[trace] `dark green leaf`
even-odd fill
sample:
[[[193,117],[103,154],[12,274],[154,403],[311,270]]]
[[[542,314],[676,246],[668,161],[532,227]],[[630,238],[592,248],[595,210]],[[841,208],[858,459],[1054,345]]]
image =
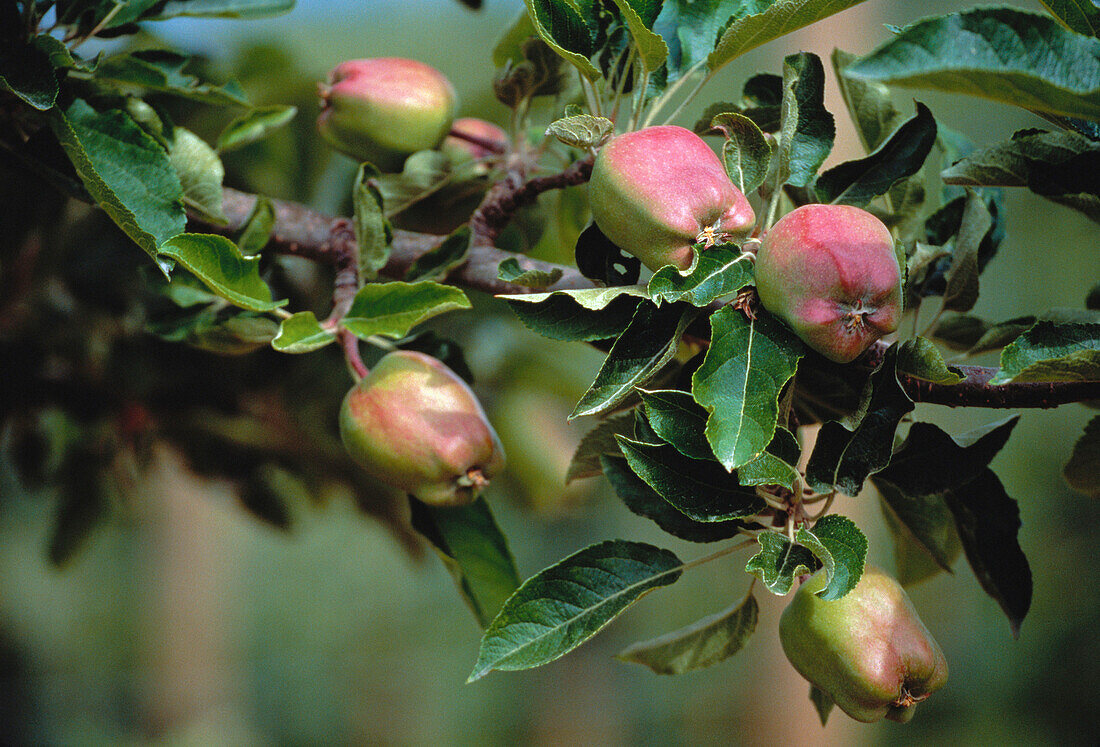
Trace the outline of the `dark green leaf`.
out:
[[[572,457],[565,479],[566,485],[576,479],[598,476],[604,471],[601,461],[604,456],[620,456],[621,451],[615,438],[616,434],[628,436],[634,434],[634,415],[632,411],[611,416],[602,421],[582,438]]]
[[[772,485],[779,485],[793,491],[796,481],[800,479],[800,474],[797,468],[800,456],[800,447],[794,434],[781,426],[776,428],[775,435],[765,451],[761,455],[739,468],[737,472],[740,483],[745,486]]]
[[[779,596],[786,595],[791,589],[797,577],[812,573],[820,568],[820,564],[814,555],[808,548],[792,543],[784,536],[768,531],[759,534],[760,549],[747,563],[745,571],[756,575],[770,592]]]
[[[378,170],[369,164],[364,163],[359,167],[352,190],[354,217],[353,226],[358,249],[360,279],[373,279],[389,259],[392,230],[383,212],[383,197],[374,179],[379,175]],[[408,278],[414,280],[420,278]]]
[[[217,139],[217,150],[222,153],[232,151],[262,139],[271,131],[284,126],[292,120],[297,113],[297,108],[293,106],[274,105],[254,108],[233,120],[222,130]]]
[[[179,96],[195,101],[218,105],[249,106],[242,90],[234,81],[223,87],[200,83],[197,78],[182,71],[190,62],[190,57],[165,50],[143,50],[135,52],[119,54],[103,59],[95,69],[95,80],[100,83],[112,82],[126,87],[137,86],[151,91]]]
[[[659,308],[651,303],[642,303],[637,309],[629,324],[612,346],[592,385],[582,397],[571,414],[570,419],[585,415],[593,415],[608,411],[630,394],[636,386],[642,386],[675,355],[682,333],[693,317],[692,309],[681,304],[668,305]]]
[[[820,58],[811,53],[803,52],[787,56],[784,60],[784,91],[782,107],[782,126],[779,134],[778,167],[785,182],[797,187],[806,187],[812,183],[820,167],[831,151],[835,135],[834,117],[824,108],[824,71]]]
[[[759,188],[767,175],[772,155],[772,149],[765,138],[760,128],[751,118],[739,113],[730,112],[718,114],[710,121],[710,128],[720,130],[725,138],[722,151],[724,167],[732,182],[743,194],[749,194]]]
[[[166,152],[131,119],[119,111],[100,113],[78,98],[62,113],[51,119],[55,135],[73,164],[85,187],[99,205],[127,235],[152,257],[156,258],[158,248],[167,240],[183,232],[186,225],[182,188]]]
[[[1045,321],[1040,321],[1002,351],[1000,362],[1000,369],[989,383],[996,385],[1011,382],[1055,381],[1100,381],[1100,324],[1062,324]]]
[[[266,247],[276,222],[276,216],[275,207],[271,200],[263,196],[258,196],[238,238],[237,243],[242,253],[246,256],[252,256],[258,254]]]
[[[222,236],[202,234],[181,234],[166,241],[160,248],[160,254],[176,261],[198,277],[208,288],[221,297],[240,307],[256,311],[269,311],[284,305],[286,301],[273,302],[270,289],[260,277],[258,267],[259,257],[244,257],[234,243]]]
[[[600,71],[588,60],[595,52],[588,27],[575,5],[567,0],[525,0],[529,15],[539,37],[559,55],[575,67],[592,82],[602,77]]]
[[[1078,33],[1093,37],[1100,36],[1100,7],[1090,0],[1038,0],[1045,8],[1069,29]]]
[[[312,311],[303,311],[281,321],[278,334],[270,343],[275,350],[286,353],[307,353],[316,350],[329,344],[335,340],[335,334],[331,331],[322,328]]]
[[[498,267],[498,279],[518,285],[530,288],[542,288],[552,285],[561,279],[563,273],[560,268],[556,268],[552,271],[547,271],[534,269],[524,270],[521,266],[518,258],[512,257],[502,261]]]
[[[451,574],[464,598],[482,627],[488,626],[508,598],[521,583],[506,539],[497,524],[484,497],[478,497],[472,504],[459,507],[434,507],[410,498],[412,526],[430,542]]]
[[[821,201],[865,207],[872,199],[884,194],[898,181],[919,172],[936,141],[936,122],[930,111],[924,104],[917,102],[917,114],[899,126],[897,130],[873,152],[865,158],[843,163],[821,174],[814,186]]]
[[[809,698],[814,706],[823,727],[827,724],[827,720],[835,705],[835,703],[830,696],[812,684],[810,687]]]
[[[1063,473],[1068,484],[1074,489],[1095,498],[1100,498],[1100,416],[1096,416],[1086,426],[1082,435],[1075,445],[1071,457],[1065,467]]]
[[[698,405],[689,393],[677,390],[659,390],[653,391],[639,390],[649,423],[659,439],[673,446],[685,456],[701,460],[713,460],[714,456],[705,435],[707,411]]]
[[[798,543],[808,548],[820,561],[829,580],[826,586],[816,594],[824,600],[835,600],[844,596],[855,587],[863,573],[867,549],[867,539],[851,519],[836,514],[829,514],[817,521],[811,531],[802,525],[795,535]]]
[[[92,533],[108,515],[110,505],[104,482],[104,470],[108,467],[106,456],[90,448],[78,446],[68,452],[60,468],[59,481],[59,499],[49,541],[48,556],[51,563],[56,566],[64,566],[85,546]]]
[[[943,293],[943,309],[964,312],[971,310],[978,299],[979,289],[979,252],[983,241],[991,228],[993,219],[983,199],[971,190],[968,190],[963,216],[952,254],[951,263],[946,273],[946,287]]]
[[[524,325],[535,332],[549,338],[568,341],[589,341],[615,338],[624,331],[647,295],[645,288],[640,286],[622,286],[610,288],[598,288],[575,291],[556,291],[549,293],[503,296]]]
[[[358,291],[346,317],[341,321],[341,325],[363,340],[375,334],[398,338],[407,335],[412,327],[437,315],[458,309],[470,309],[470,302],[463,292],[455,287],[442,285],[429,281],[410,283],[395,281],[366,285]]]
[[[664,531],[678,538],[693,542],[712,542],[724,540],[736,536],[748,527],[744,522],[737,520],[706,522],[695,521],[671,505],[631,470],[626,460],[620,456],[600,456],[603,472],[619,497],[630,511],[638,515],[652,520]]]
[[[668,57],[669,50],[661,36],[652,30],[653,23],[660,9],[661,2],[652,0],[613,0],[622,15],[623,20],[633,37],[639,58],[645,71],[654,71],[663,65]]]
[[[886,139],[890,132],[894,132],[902,120],[902,114],[894,107],[888,86],[873,81],[847,77],[842,71],[855,60],[857,56],[835,48],[832,57],[833,67],[841,92],[864,148],[869,153],[877,149]]]
[[[954,516],[966,556],[981,586],[1002,608],[1007,616],[1014,636],[1018,636],[1021,623],[1029,609],[1032,595],[1032,579],[1029,564],[1019,545],[1017,536],[1021,524],[1017,504],[1005,491],[1000,481],[992,471],[987,469],[975,480],[962,487],[944,494],[947,504]]]
[[[936,325],[930,336],[953,350],[966,351],[976,344],[990,328],[989,323],[979,317],[962,314],[958,314],[941,319]]]
[[[778,419],[778,399],[785,385],[794,374],[804,349],[801,343],[784,325],[762,311],[755,320],[749,321],[739,310],[726,306],[711,316],[711,344],[702,365],[693,375],[692,392],[695,399],[710,412],[705,433],[714,453],[727,470],[732,470],[758,457],[772,440]]]
[[[16,44],[13,48],[0,52],[0,89],[10,92],[35,109],[46,111],[53,107],[59,91],[57,79],[49,54],[37,44]]]
[[[1100,41],[1069,32],[1048,16],[1005,7],[990,7],[930,18],[908,26],[875,51],[846,68],[846,75],[899,85],[967,94],[996,100],[1037,111],[1100,120]]]
[[[155,18],[162,19],[180,16],[219,17],[228,18],[253,19],[278,15],[288,12],[294,7],[295,0],[168,0]]]
[[[576,553],[525,581],[506,603],[483,636],[478,659],[468,681],[477,680],[493,670],[517,670],[540,666],[564,655],[594,635],[647,591],[676,582],[684,565],[673,553],[647,544],[617,540],[598,543]]]
[[[633,644],[617,655],[620,660],[641,664],[658,674],[676,675],[705,668],[721,662],[739,652],[756,627],[759,607],[751,593],[744,601],[714,615],[702,619],[692,625],[651,640]]]
[[[406,273],[405,280],[412,282],[422,280],[444,280],[451,271],[465,262],[469,253],[471,234],[469,224],[461,226],[434,247],[418,257],[411,265]]]
[[[901,342],[897,360],[897,371],[921,380],[943,385],[951,385],[959,383],[964,377],[949,368],[944,361],[939,351],[931,341],[921,336]]]
[[[750,256],[741,252],[740,248],[733,245],[720,245],[706,250],[696,250],[696,260],[685,272],[669,264],[653,273],[647,288],[654,303],[673,302],[686,302],[702,308],[720,297],[735,293],[753,282],[753,265]]]

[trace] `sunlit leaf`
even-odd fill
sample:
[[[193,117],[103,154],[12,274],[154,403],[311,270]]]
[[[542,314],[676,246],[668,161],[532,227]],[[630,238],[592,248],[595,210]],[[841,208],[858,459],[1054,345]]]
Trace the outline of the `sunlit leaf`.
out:
[[[428,281],[409,283],[395,281],[366,285],[358,291],[346,317],[341,321],[341,325],[362,339],[375,335],[383,335],[396,338],[404,337],[413,326],[433,317],[453,310],[470,308],[470,302],[463,292],[457,288]]]

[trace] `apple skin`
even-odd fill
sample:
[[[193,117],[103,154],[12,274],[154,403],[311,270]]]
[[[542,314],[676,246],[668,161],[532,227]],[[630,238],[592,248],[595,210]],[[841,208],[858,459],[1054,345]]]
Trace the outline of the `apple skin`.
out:
[[[916,705],[945,684],[948,676],[947,662],[941,650],[920,619],[907,594],[897,581],[877,568],[867,566],[858,584],[846,596],[834,601],[826,601],[815,595],[827,584],[824,572],[820,572],[801,585],[780,618],[779,633],[784,652],[795,669],[815,686],[830,696],[843,711],[858,721],[871,722],[883,719],[906,722],[912,718]]]
[[[505,453],[477,398],[461,378],[436,358],[418,352],[401,350],[386,354],[346,396],[339,417],[341,437],[347,451],[366,471],[380,481],[408,492],[431,506],[458,506],[470,503],[484,484],[504,467]]]
[[[866,350],[874,341],[897,330],[902,311],[902,279],[891,232],[878,218],[860,208],[843,205],[810,204],[798,208],[779,219],[763,238],[756,255],[755,271],[757,291],[763,308],[783,319],[808,346],[837,363],[849,363]]]
[[[384,172],[398,172],[405,159],[414,152],[438,147],[451,127],[456,107],[456,93],[450,81],[437,70],[419,61],[401,58],[369,58],[342,62],[330,74],[329,83],[318,86],[322,109],[317,122],[318,131],[334,148],[360,161],[368,161]]]
[[[676,126],[654,126],[616,136],[601,148],[595,161],[589,186],[589,199],[594,222],[609,240],[653,270],[671,264],[682,270],[690,266],[693,259],[692,246],[704,229],[713,228],[735,240],[745,238],[751,231],[756,217],[746,198],[731,182],[719,158],[701,138],[689,130]]]
[[[507,149],[510,144],[510,139],[505,131],[495,124],[478,118],[466,117],[454,120],[447,136],[440,147],[440,151],[448,157],[453,169],[455,165],[494,155]],[[484,141],[499,144],[500,151],[495,151],[456,136],[454,133],[468,134]]]

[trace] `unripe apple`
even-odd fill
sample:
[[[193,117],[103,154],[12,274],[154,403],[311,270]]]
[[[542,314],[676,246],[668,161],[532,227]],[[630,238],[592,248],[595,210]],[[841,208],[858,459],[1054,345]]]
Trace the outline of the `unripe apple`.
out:
[[[892,235],[887,227],[871,213],[856,207],[843,205],[809,204],[798,208],[782,217],[764,237],[756,255],[756,287],[762,307],[783,319],[805,343],[829,359],[843,364],[854,360],[876,340],[898,328],[902,310],[902,280]]]
[[[479,488],[504,467],[504,451],[476,396],[456,374],[436,358],[418,352],[401,350],[389,353],[347,394],[340,412],[340,429],[343,442],[350,455],[376,479],[405,491],[433,506],[458,506],[474,500]]]
[[[432,67],[414,60],[399,58],[372,58],[343,62],[330,73],[329,85],[319,85],[322,108],[317,124],[320,135],[335,148],[360,161],[369,161],[384,172],[398,171],[406,157],[417,151],[436,148],[450,129],[456,105],[455,91],[448,79]]]
[[[743,239],[751,231],[755,218],[747,199],[731,182],[720,160],[701,138],[689,130],[676,126],[655,126],[623,134],[612,139],[601,149],[595,161],[589,185],[589,199],[594,222],[609,240],[653,270],[670,263],[682,270],[692,265],[692,244],[702,239],[700,234],[728,234],[731,240]]]
[[[842,710],[857,721],[870,722],[885,718],[900,722],[911,720],[916,704],[947,683],[948,671],[944,655],[919,618],[907,594],[898,582],[879,569],[868,566],[854,589],[838,600],[827,601],[815,595],[826,585],[826,574],[821,572],[802,584],[780,617],[779,632],[784,652],[796,670],[819,689],[829,695]]]
[[[468,117],[456,119],[453,123],[447,136],[440,147],[440,151],[447,155],[452,166],[499,153],[508,147],[510,140],[506,132],[495,124],[481,119]],[[481,144],[463,138],[458,135],[468,135],[487,144],[491,143],[496,145],[498,149],[491,149]]]

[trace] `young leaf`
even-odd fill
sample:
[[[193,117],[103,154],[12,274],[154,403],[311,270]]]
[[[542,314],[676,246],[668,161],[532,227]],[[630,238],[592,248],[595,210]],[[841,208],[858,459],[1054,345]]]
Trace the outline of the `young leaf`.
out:
[[[618,496],[629,510],[638,515],[653,521],[664,531],[678,538],[693,542],[712,542],[724,540],[736,536],[749,526],[737,519],[723,521],[703,522],[691,519],[663,498],[631,470],[627,460],[619,456],[604,455],[599,458],[603,472]]]
[[[219,134],[216,147],[219,152],[223,153],[235,150],[264,138],[268,133],[289,123],[297,113],[297,108],[293,106],[273,105],[254,108],[231,121]]]
[[[882,362],[872,375],[865,390],[866,404],[861,408],[862,415],[854,429],[835,421],[828,422],[821,428],[807,467],[806,476],[809,486],[819,492],[828,492],[834,488],[847,495],[854,496],[858,494],[868,476],[882,470],[890,463],[894,434],[902,418],[914,409],[914,405],[897,381],[896,368],[898,346],[894,345],[888,350]]]
[[[822,164],[832,150],[835,134],[834,117],[824,108],[824,71],[820,58],[811,53],[803,52],[787,56],[784,60],[784,88],[782,104],[782,126],[779,134],[778,165],[781,174],[785,174],[785,182],[797,187],[805,187],[811,184]]]
[[[753,282],[753,268],[751,257],[733,245],[722,245],[703,250],[696,250],[696,261],[685,271],[681,271],[674,266],[668,265],[657,270],[650,279],[648,289],[651,299],[658,305],[664,302],[686,302],[701,308],[721,297],[735,293]]]
[[[1002,351],[1000,362],[1000,369],[989,383],[996,385],[1010,382],[1049,381],[1100,381],[1100,324],[1061,324],[1045,321],[1040,321]]]
[[[676,448],[682,455],[699,460],[713,460],[714,456],[705,435],[707,413],[694,399],[689,393],[677,390],[660,390],[650,391],[639,389],[640,394],[650,426],[660,439]]]
[[[159,253],[176,261],[198,277],[208,288],[221,297],[240,307],[256,311],[269,311],[285,305],[286,301],[273,302],[270,289],[258,274],[259,257],[244,257],[237,246],[227,238],[215,235],[197,234],[180,234],[163,243]]]
[[[662,66],[668,58],[669,50],[663,38],[652,30],[653,24],[661,3],[655,3],[651,0],[613,0],[619,11],[634,40],[643,68],[646,72],[653,72]]]
[[[962,487],[945,493],[944,498],[953,515],[968,560],[981,586],[1002,608],[1007,616],[1014,636],[1018,638],[1020,625],[1030,606],[1032,594],[1032,579],[1029,564],[1018,543],[1017,534],[1021,525],[1017,503],[1005,492],[1003,485],[992,470],[986,469],[978,478]]]
[[[180,181],[164,149],[132,120],[120,111],[97,112],[83,100],[77,99],[65,110],[50,118],[54,132],[88,191],[100,206],[128,236],[156,260],[158,247],[172,237],[182,233],[187,226]]]
[[[856,59],[856,55],[835,48],[831,59],[838,84],[852,120],[865,150],[869,153],[877,149],[886,139],[889,134],[895,131],[902,120],[902,116],[893,105],[889,87],[873,81],[847,77],[843,70]]]
[[[805,547],[792,543],[784,536],[766,530],[758,535],[760,550],[750,558],[745,568],[746,572],[753,573],[760,579],[767,589],[778,596],[786,595],[791,589],[797,577],[812,573],[822,566],[811,551]]]
[[[524,0],[530,18],[539,37],[556,53],[578,69],[585,77],[594,82],[602,77],[599,69],[594,66],[589,59],[595,52],[587,24],[574,4],[568,0]]]
[[[566,485],[577,479],[597,476],[604,471],[601,461],[604,456],[619,456],[621,451],[615,438],[616,434],[627,436],[634,435],[634,415],[632,411],[611,416],[602,421],[582,438],[570,462],[565,479]]]
[[[546,128],[546,135],[554,137],[568,146],[581,149],[597,148],[604,144],[612,135],[614,131],[614,123],[607,118],[584,114],[569,116],[554,121]]]
[[[612,346],[592,385],[578,403],[569,418],[598,414],[608,411],[630,394],[636,386],[642,386],[674,356],[684,330],[694,315],[690,307],[679,304],[659,308],[651,303],[641,303],[629,324]]]
[[[237,240],[237,244],[243,255],[248,256],[258,255],[268,243],[276,221],[275,207],[271,200],[263,196],[258,196],[250,214]]]
[[[618,659],[643,665],[658,674],[676,675],[705,668],[721,662],[739,652],[756,627],[758,615],[758,605],[751,593],[745,600],[725,610],[679,630],[651,640],[633,644],[617,655]]]
[[[964,312],[972,309],[978,299],[979,289],[979,252],[983,241],[992,226],[992,217],[983,199],[971,190],[968,190],[963,216],[952,254],[951,263],[946,273],[946,287],[943,293],[943,309]]]
[[[1082,435],[1075,445],[1070,459],[1065,466],[1063,474],[1070,487],[1094,498],[1100,498],[1100,416],[1096,416],[1086,426]]]
[[[498,267],[498,279],[518,285],[530,288],[542,288],[555,284],[562,276],[563,272],[560,268],[556,268],[552,271],[534,270],[525,270],[521,267],[518,258],[512,257],[502,261]]]
[[[248,102],[238,83],[232,82],[222,87],[209,84],[201,84],[195,76],[182,72],[192,59],[188,56],[161,49],[150,49],[110,56],[100,61],[94,72],[96,82],[102,84],[114,83],[125,89],[135,86],[151,91],[182,97],[188,100],[216,105],[248,106]]]
[[[493,670],[518,670],[539,666],[559,658],[593,636],[647,591],[676,582],[684,565],[673,553],[647,544],[616,540],[595,544],[568,557],[525,581],[509,599],[483,635],[477,663],[468,681],[475,681]]]
[[[801,477],[797,467],[800,456],[800,447],[794,434],[782,426],[776,428],[775,435],[765,451],[757,457],[738,469],[737,474],[742,486],[780,485],[794,491],[795,482]]]
[[[1048,16],[1006,7],[990,7],[930,18],[908,26],[875,51],[849,66],[844,73],[851,77],[876,80],[897,85],[973,95],[1052,114],[1100,120],[1100,41],[1069,32]]]
[[[567,341],[589,341],[615,338],[625,330],[647,294],[643,286],[620,286],[612,288],[598,288],[573,291],[556,291],[549,293],[503,296],[524,325],[533,331],[548,338]]]
[[[862,575],[867,551],[867,539],[851,519],[835,514],[829,514],[817,521],[812,530],[802,526],[796,534],[796,540],[811,551],[821,563],[829,580],[827,585],[816,594],[827,601],[841,598],[855,587]]]
[[[182,127],[175,127],[168,148],[169,158],[179,177],[183,192],[183,202],[191,212],[212,223],[222,225],[228,222],[222,210],[222,184],[225,172],[221,161],[214,149],[198,136]]]
[[[784,386],[794,373],[804,350],[801,342],[780,322],[763,312],[750,322],[739,310],[726,306],[711,316],[711,344],[701,365],[692,376],[692,396],[710,412],[705,433],[714,453],[727,470],[733,470],[757,457],[772,440],[778,419],[778,400]]]
[[[663,498],[691,519],[702,522],[710,522],[754,516],[765,506],[753,490],[742,487],[735,476],[728,473],[717,462],[696,460],[685,457],[672,446],[648,444],[617,436],[620,447],[631,469]]]
[[[864,0],[763,0],[749,7],[762,8],[759,12],[734,18],[723,31],[714,50],[707,58],[707,66],[712,71],[716,70],[745,53],[761,45],[858,4]]]
[[[772,154],[772,150],[759,126],[750,118],[740,113],[726,112],[714,116],[710,122],[710,130],[720,130],[725,138],[722,151],[724,167],[732,182],[743,194],[749,194],[757,189],[764,181],[767,174]]]
[[[886,193],[898,181],[916,174],[921,168],[936,141],[937,131],[936,122],[930,111],[924,104],[917,102],[917,114],[899,126],[887,140],[865,158],[840,164],[821,174],[814,185],[817,196],[824,202],[864,207],[873,199]]]
[[[443,280],[455,268],[465,262],[469,253],[471,234],[470,226],[465,223],[434,247],[418,257],[407,270],[404,280],[411,282],[426,280]]]
[[[897,365],[897,371],[922,380],[943,385],[951,385],[959,383],[964,377],[949,368],[944,361],[939,351],[931,341],[921,336],[902,342],[898,352]]]
[[[341,321],[341,325],[362,339],[375,335],[382,335],[398,338],[405,336],[413,326],[433,317],[453,310],[470,308],[470,302],[461,290],[429,281],[410,283],[396,281],[366,285],[358,291],[346,317]]]
[[[297,312],[290,317],[282,320],[280,325],[278,334],[271,342],[271,346],[276,350],[286,353],[307,353],[316,350],[329,344],[335,340],[335,334],[328,330],[323,329],[312,311]]]
[[[942,494],[928,494],[910,493],[877,474],[872,480],[882,499],[882,507],[895,541],[895,554],[899,582],[906,585],[931,575],[935,571],[927,567],[929,563],[921,563],[915,578],[911,563],[906,561],[915,551],[930,559],[936,570],[951,571],[951,567],[961,550],[961,546],[953,517]]]
[[[361,279],[373,279],[389,259],[392,230],[383,212],[383,200],[382,195],[373,179],[379,175],[377,170],[369,164],[360,164],[354,183],[352,193],[354,216],[354,232],[358,247],[359,273]]]
[[[464,598],[482,627],[488,626],[508,598],[521,583],[506,539],[496,522],[484,497],[478,497],[472,504],[459,507],[434,507],[410,498],[412,527],[430,542],[451,574]]]

